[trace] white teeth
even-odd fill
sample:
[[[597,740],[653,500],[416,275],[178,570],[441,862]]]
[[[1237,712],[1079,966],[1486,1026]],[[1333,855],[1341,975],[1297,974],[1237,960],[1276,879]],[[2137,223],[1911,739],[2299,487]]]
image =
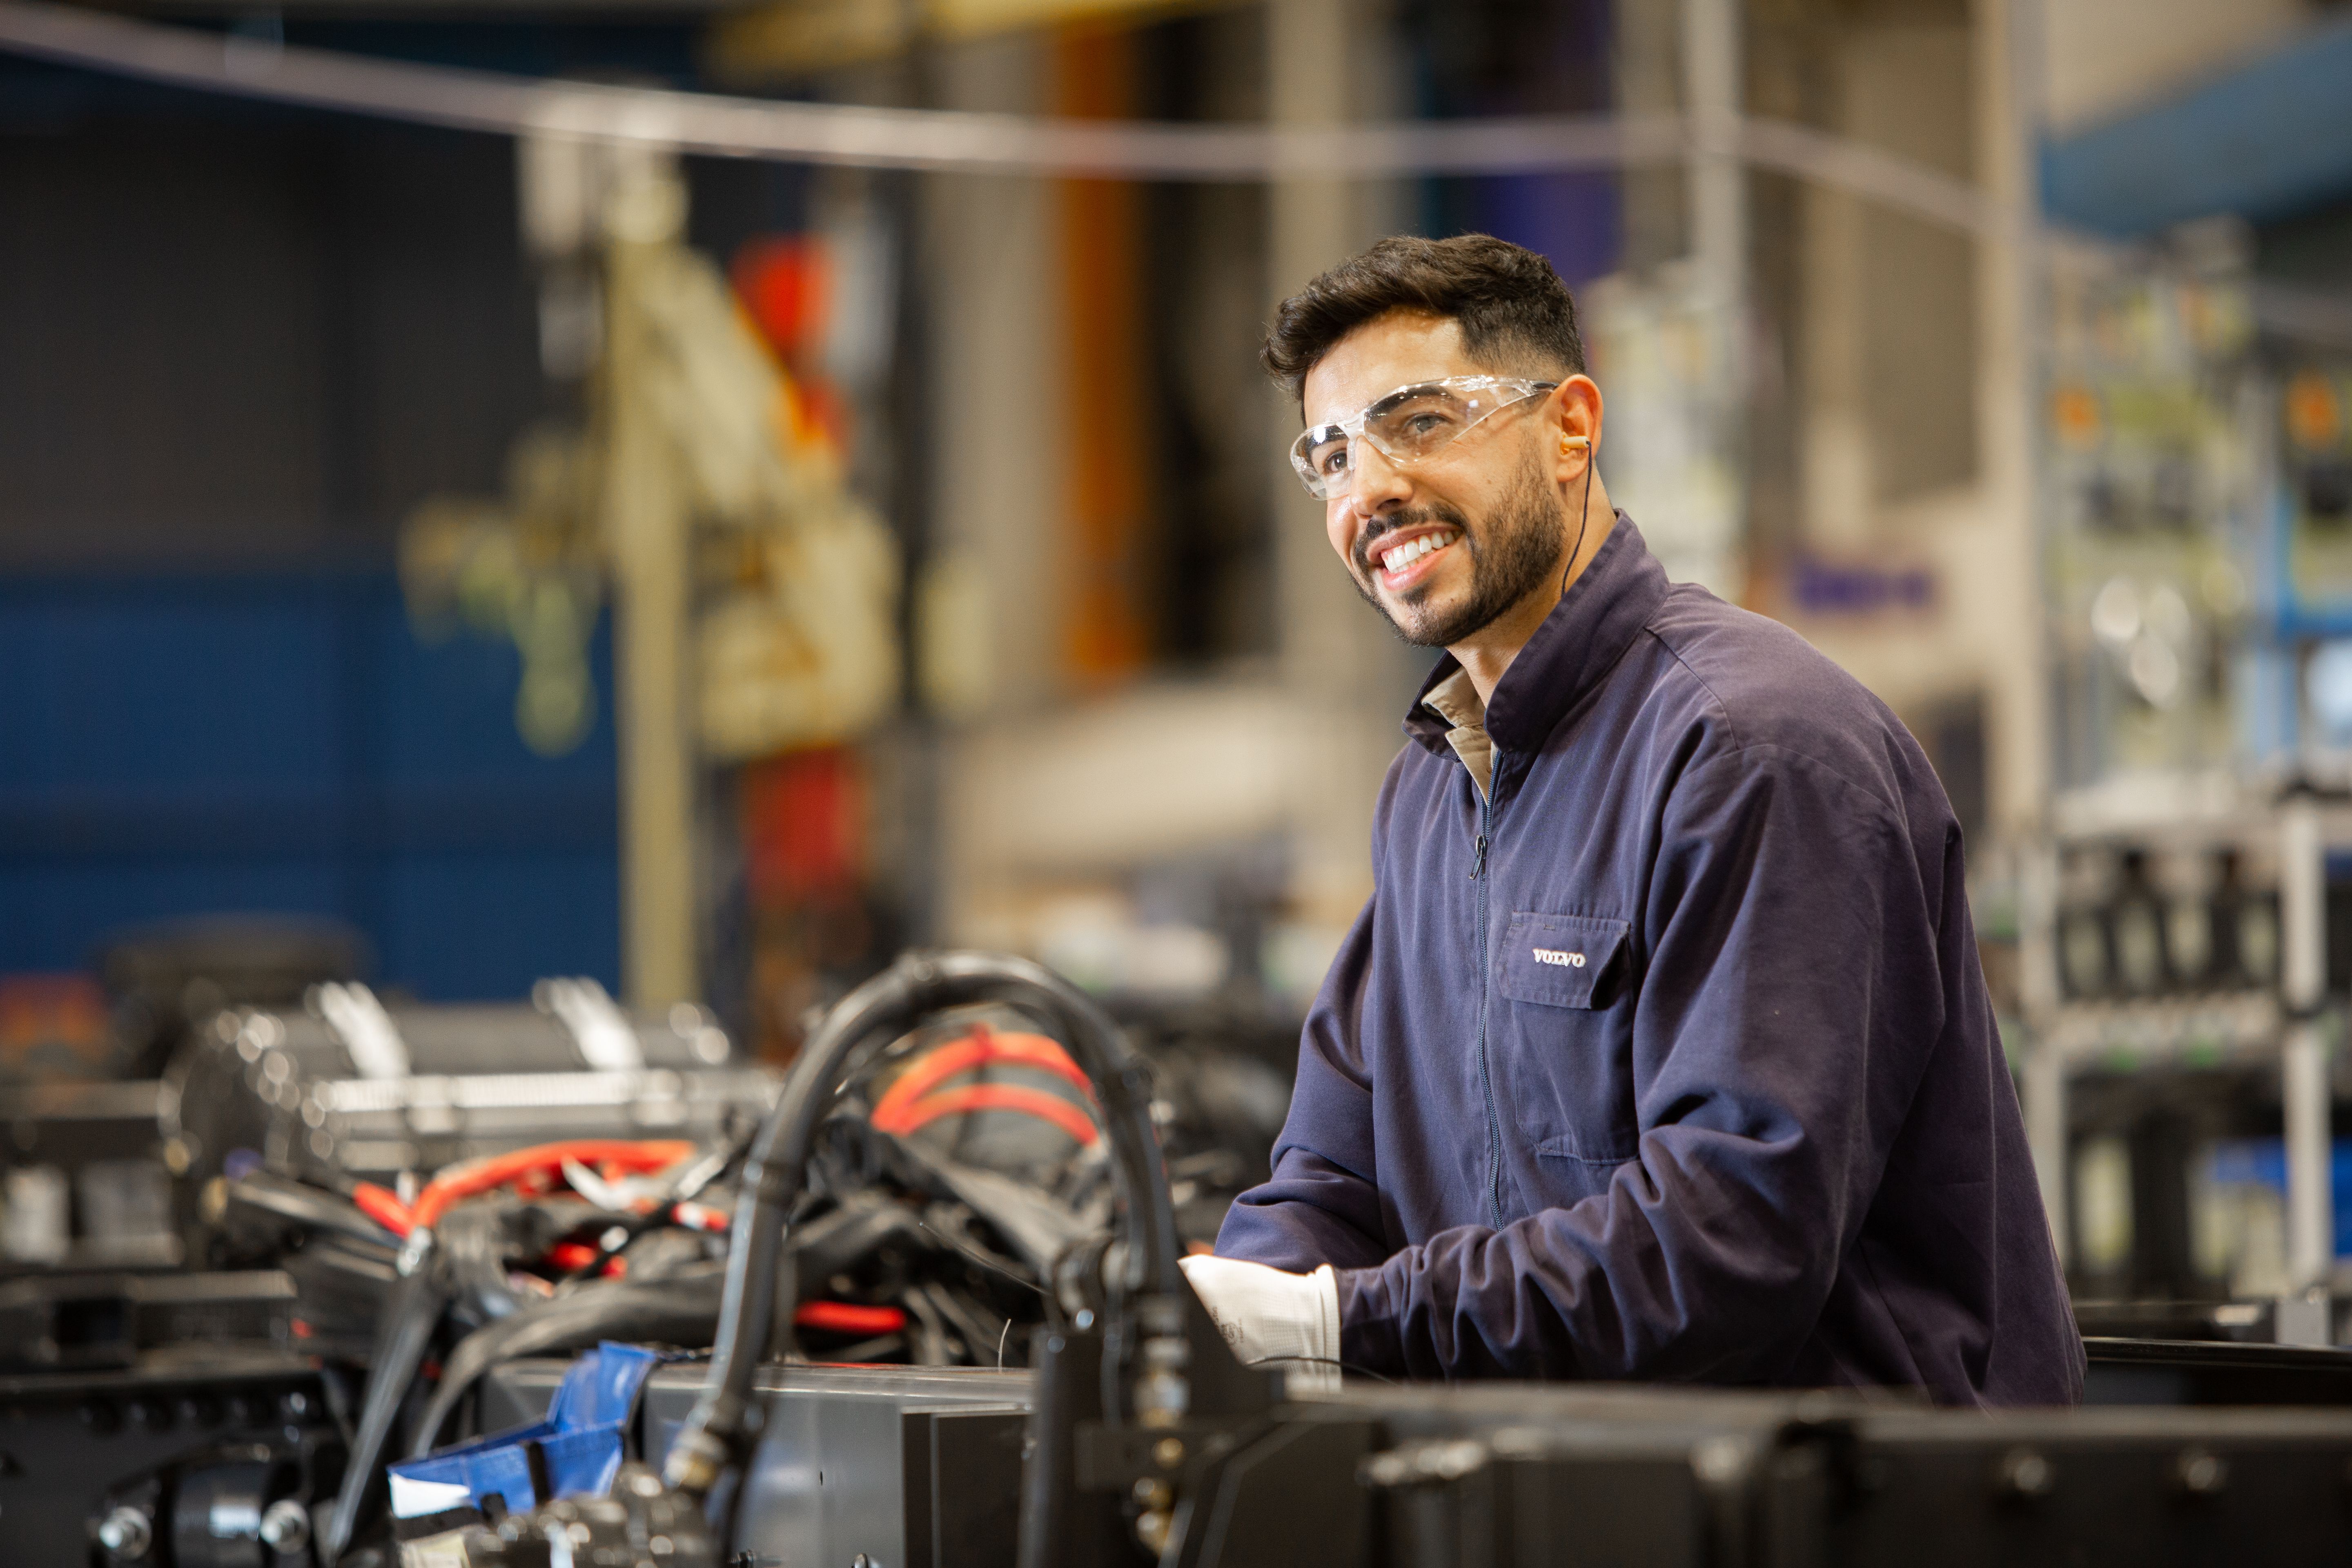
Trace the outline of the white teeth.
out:
[[[1391,573],[1400,571],[1423,556],[1453,542],[1455,536],[1451,531],[1420,536],[1384,553],[1381,558],[1383,568]]]

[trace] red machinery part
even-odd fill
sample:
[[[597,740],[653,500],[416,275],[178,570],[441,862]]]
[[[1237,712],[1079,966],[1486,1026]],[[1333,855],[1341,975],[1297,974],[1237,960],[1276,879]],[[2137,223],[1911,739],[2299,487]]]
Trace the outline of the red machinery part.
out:
[[[362,1181],[353,1184],[350,1194],[355,1205],[369,1217],[398,1236],[405,1237],[415,1226],[412,1212],[393,1192],[377,1184]]]
[[[878,1130],[902,1136],[944,1116],[984,1110],[1016,1111],[1048,1121],[1083,1145],[1092,1145],[1099,1137],[1098,1128],[1080,1106],[1044,1090],[1017,1084],[984,1083],[932,1092],[943,1080],[961,1073],[996,1064],[1028,1068],[1052,1074],[1073,1085],[1092,1100],[1091,1085],[1057,1041],[1035,1034],[993,1031],[982,1023],[968,1035],[934,1047],[908,1067],[881,1097],[869,1119]]]
[[[467,1162],[442,1171],[424,1190],[411,1212],[414,1225],[430,1227],[455,1203],[508,1184],[535,1179],[546,1181],[560,1173],[567,1160],[593,1167],[607,1167],[604,1174],[639,1173],[664,1169],[696,1153],[696,1145],[686,1141],[585,1139],[557,1142]]]
[[[1084,1110],[1068,1100],[1041,1089],[1017,1084],[986,1083],[956,1087],[931,1094],[906,1107],[887,1124],[877,1113],[873,1124],[893,1134],[907,1135],[942,1117],[981,1110],[1005,1110],[1027,1114],[1050,1122],[1082,1145],[1091,1146],[1100,1137],[1097,1125]]]
[[[593,1264],[602,1254],[596,1247],[575,1241],[558,1242],[548,1250],[545,1259],[547,1265],[565,1274],[575,1274]],[[600,1272],[604,1278],[622,1278],[627,1273],[627,1259],[617,1256],[609,1257]]]
[[[697,1152],[696,1145],[686,1141],[587,1139],[556,1142],[467,1162],[444,1169],[424,1190],[412,1208],[385,1188],[365,1182],[354,1184],[352,1194],[354,1204],[378,1223],[403,1237],[420,1226],[429,1227],[456,1203],[511,1184],[551,1185],[568,1160],[599,1168],[608,1177],[662,1170]]]
[[[902,1309],[889,1306],[869,1306],[827,1300],[814,1300],[801,1303],[794,1311],[795,1326],[838,1333],[876,1336],[903,1331],[908,1316]]]

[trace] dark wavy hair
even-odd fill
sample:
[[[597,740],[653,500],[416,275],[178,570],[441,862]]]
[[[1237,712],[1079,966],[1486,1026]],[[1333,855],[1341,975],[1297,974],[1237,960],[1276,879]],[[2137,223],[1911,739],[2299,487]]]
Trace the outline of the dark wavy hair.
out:
[[[1573,300],[1546,257],[1488,235],[1470,234],[1440,240],[1404,236],[1382,239],[1363,253],[1328,270],[1282,303],[1262,345],[1261,360],[1272,378],[1296,399],[1308,373],[1340,340],[1365,324],[1399,309],[1428,312],[1458,321],[1465,348],[1475,362],[1500,372],[1524,371],[1549,377],[1583,373],[1585,359]]]

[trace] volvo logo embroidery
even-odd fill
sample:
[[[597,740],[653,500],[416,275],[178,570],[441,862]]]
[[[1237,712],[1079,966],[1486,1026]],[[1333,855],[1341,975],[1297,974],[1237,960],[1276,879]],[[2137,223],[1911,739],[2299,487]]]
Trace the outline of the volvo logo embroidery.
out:
[[[1580,968],[1586,965],[1586,955],[1580,952],[1538,948],[1530,949],[1534,957],[1541,964]]]

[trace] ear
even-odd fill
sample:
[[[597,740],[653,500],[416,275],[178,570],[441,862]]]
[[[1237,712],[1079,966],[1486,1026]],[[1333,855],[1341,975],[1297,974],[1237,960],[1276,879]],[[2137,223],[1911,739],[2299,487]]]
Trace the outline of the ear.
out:
[[[1578,374],[1562,382],[1551,394],[1548,401],[1549,458],[1553,464],[1556,483],[1582,483],[1591,465],[1600,431],[1601,402],[1598,386],[1588,377]]]

